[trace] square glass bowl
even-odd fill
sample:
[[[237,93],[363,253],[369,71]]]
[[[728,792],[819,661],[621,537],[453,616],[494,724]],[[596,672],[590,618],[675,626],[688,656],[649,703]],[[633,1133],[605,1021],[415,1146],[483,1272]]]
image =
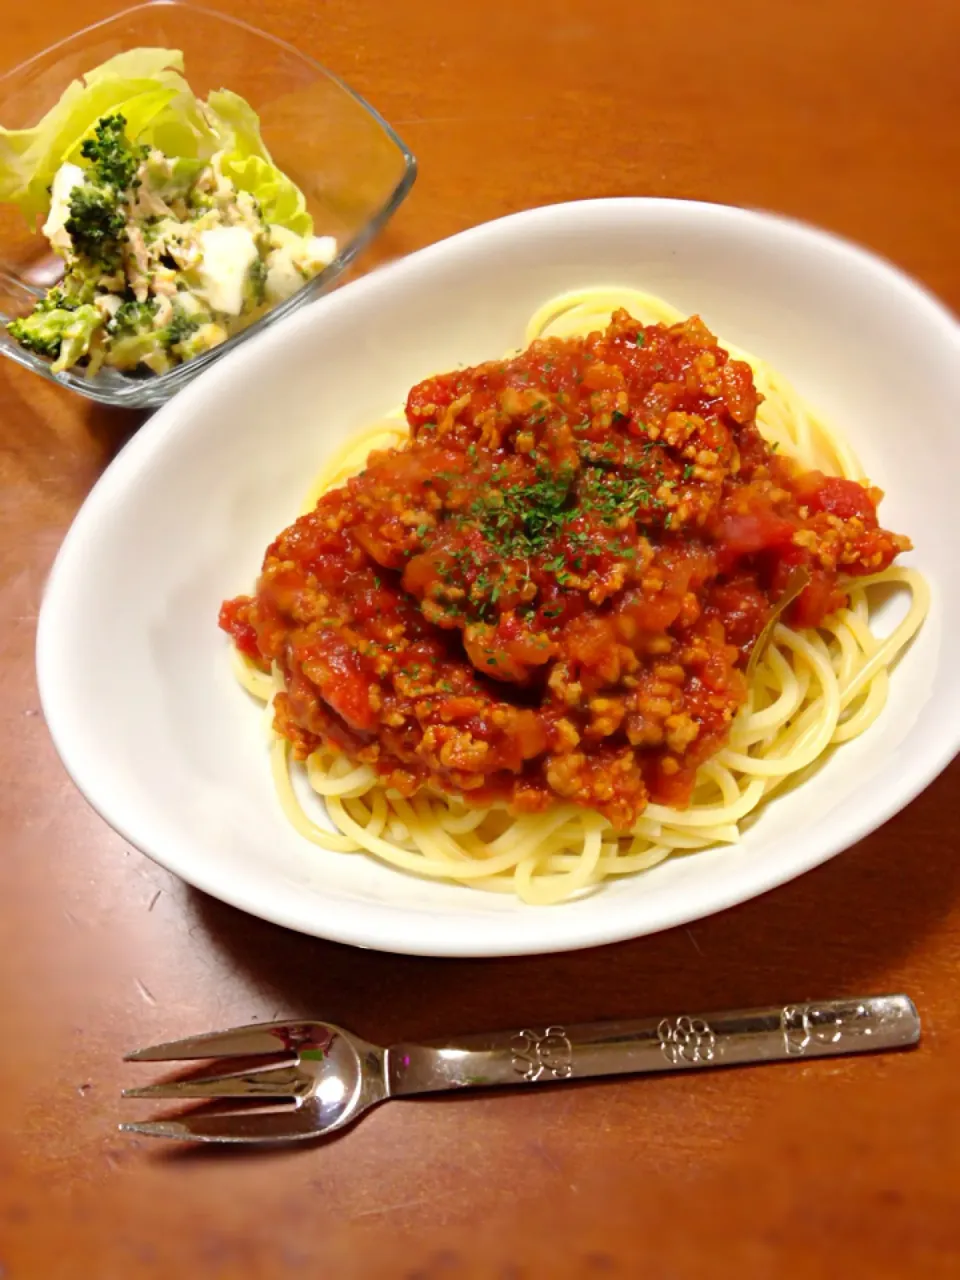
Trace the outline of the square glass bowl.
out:
[[[157,0],[128,9],[77,33],[0,77],[0,123],[9,128],[32,127],[56,101],[71,81],[116,54],[141,45],[182,50],[186,77],[198,96],[226,87],[246,98],[260,117],[264,140],[277,165],[303,190],[318,235],[336,236],[339,252],[325,270],[242,332],[211,351],[159,375],[135,375],[105,368],[89,379],[80,371],[53,375],[47,361],[17,345],[6,331],[5,322],[30,311],[39,297],[60,277],[62,267],[41,233],[31,231],[17,208],[0,206],[0,353],[96,402],[138,409],[159,405],[229,349],[330,289],[359,251],[379,232],[409,192],[416,175],[416,160],[400,138],[368,103],[322,66],[284,42],[228,16],[174,0]]]

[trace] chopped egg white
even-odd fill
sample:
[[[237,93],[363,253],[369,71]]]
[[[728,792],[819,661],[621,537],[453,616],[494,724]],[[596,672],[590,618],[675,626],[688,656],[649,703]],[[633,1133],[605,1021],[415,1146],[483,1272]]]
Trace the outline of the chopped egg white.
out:
[[[289,250],[284,248],[272,250],[266,259],[265,294],[268,301],[274,303],[286,299],[299,289],[305,281],[297,270]]]
[[[337,240],[331,236],[302,238],[274,225],[271,229],[271,243],[276,246],[266,257],[265,291],[268,301],[276,302],[286,299],[333,260],[337,251]]]
[[[259,256],[254,236],[248,229],[238,226],[221,226],[202,231],[199,236],[201,259],[197,269],[200,280],[200,290],[213,310],[232,316],[238,316],[243,308],[245,283],[250,269]]]
[[[310,236],[307,241],[307,251],[309,256],[324,266],[328,266],[336,256],[337,250],[337,241],[335,237],[329,236]]]
[[[84,183],[85,177],[83,169],[73,163],[64,163],[56,172],[51,187],[51,204],[48,216],[42,230],[55,250],[68,251],[72,248],[70,237],[66,230],[65,225],[70,216],[70,197],[74,188]]]

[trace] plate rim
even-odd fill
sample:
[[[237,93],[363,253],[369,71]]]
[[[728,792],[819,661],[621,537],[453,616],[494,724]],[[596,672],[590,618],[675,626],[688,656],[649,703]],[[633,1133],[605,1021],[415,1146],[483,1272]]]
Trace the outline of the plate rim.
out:
[[[826,862],[883,825],[919,795],[960,751],[960,726],[944,729],[937,748],[902,764],[898,785],[879,797],[865,817],[857,806],[835,822],[833,838],[761,873],[752,867],[746,877],[734,867],[726,883],[711,886],[704,902],[693,887],[673,908],[661,909],[656,923],[633,924],[628,901],[606,914],[578,919],[566,906],[526,907],[516,914],[488,918],[490,936],[486,940],[448,929],[439,937],[426,936],[415,910],[392,911],[383,902],[352,903],[350,912],[332,911],[329,919],[317,921],[315,899],[302,895],[300,900],[314,903],[312,912],[299,912],[288,888],[274,900],[263,901],[234,890],[230,879],[192,865],[183,845],[160,849],[148,833],[132,833],[111,802],[112,795],[83,764],[83,741],[56,690],[66,651],[58,637],[63,588],[103,507],[154,452],[177,419],[188,420],[194,399],[201,402],[233,373],[233,361],[250,356],[252,346],[226,356],[196,378],[138,429],[95,482],[67,531],[44,585],[37,627],[36,662],[39,697],[46,725],[64,768],[88,803],[125,841],[193,887],[236,908],[295,931],[344,944],[398,954],[453,958],[485,958],[560,953],[616,943],[684,925],[760,896]],[[320,311],[337,313],[345,299],[381,289],[388,278],[400,278],[451,252],[451,244],[479,244],[509,225],[553,219],[577,221],[585,211],[643,209],[648,212],[707,217],[774,226],[857,259],[902,295],[907,292],[953,340],[960,357],[960,322],[931,291],[882,257],[835,234],[782,215],[710,202],[644,197],[612,197],[539,206],[484,223],[455,234],[375,270],[283,319],[256,340],[264,353],[313,321]],[[498,936],[507,921],[517,936],[507,940]],[[545,929],[537,921],[565,921]]]

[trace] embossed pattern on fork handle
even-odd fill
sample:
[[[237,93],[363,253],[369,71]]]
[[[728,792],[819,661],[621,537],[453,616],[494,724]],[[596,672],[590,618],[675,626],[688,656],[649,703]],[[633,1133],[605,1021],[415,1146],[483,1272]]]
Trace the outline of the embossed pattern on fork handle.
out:
[[[389,1095],[398,1096],[458,1088],[543,1083],[616,1074],[643,1073],[820,1057],[895,1049],[915,1044],[919,1038],[920,1022],[914,1003],[905,995],[886,995],[857,999],[822,1001],[713,1014],[700,1014],[564,1027],[555,1023],[506,1032],[469,1035],[421,1045],[399,1044],[388,1049],[386,1071]]]

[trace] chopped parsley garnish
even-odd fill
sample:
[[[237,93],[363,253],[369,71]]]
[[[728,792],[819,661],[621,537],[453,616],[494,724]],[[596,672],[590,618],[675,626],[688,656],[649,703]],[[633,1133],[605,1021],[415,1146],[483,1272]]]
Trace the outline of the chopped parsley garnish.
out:
[[[479,524],[485,536],[499,555],[506,557],[526,558],[544,551],[569,521],[577,515],[573,492],[574,470],[567,468],[553,472],[538,466],[536,483],[526,485],[515,485],[487,492],[473,503],[469,513]]]

